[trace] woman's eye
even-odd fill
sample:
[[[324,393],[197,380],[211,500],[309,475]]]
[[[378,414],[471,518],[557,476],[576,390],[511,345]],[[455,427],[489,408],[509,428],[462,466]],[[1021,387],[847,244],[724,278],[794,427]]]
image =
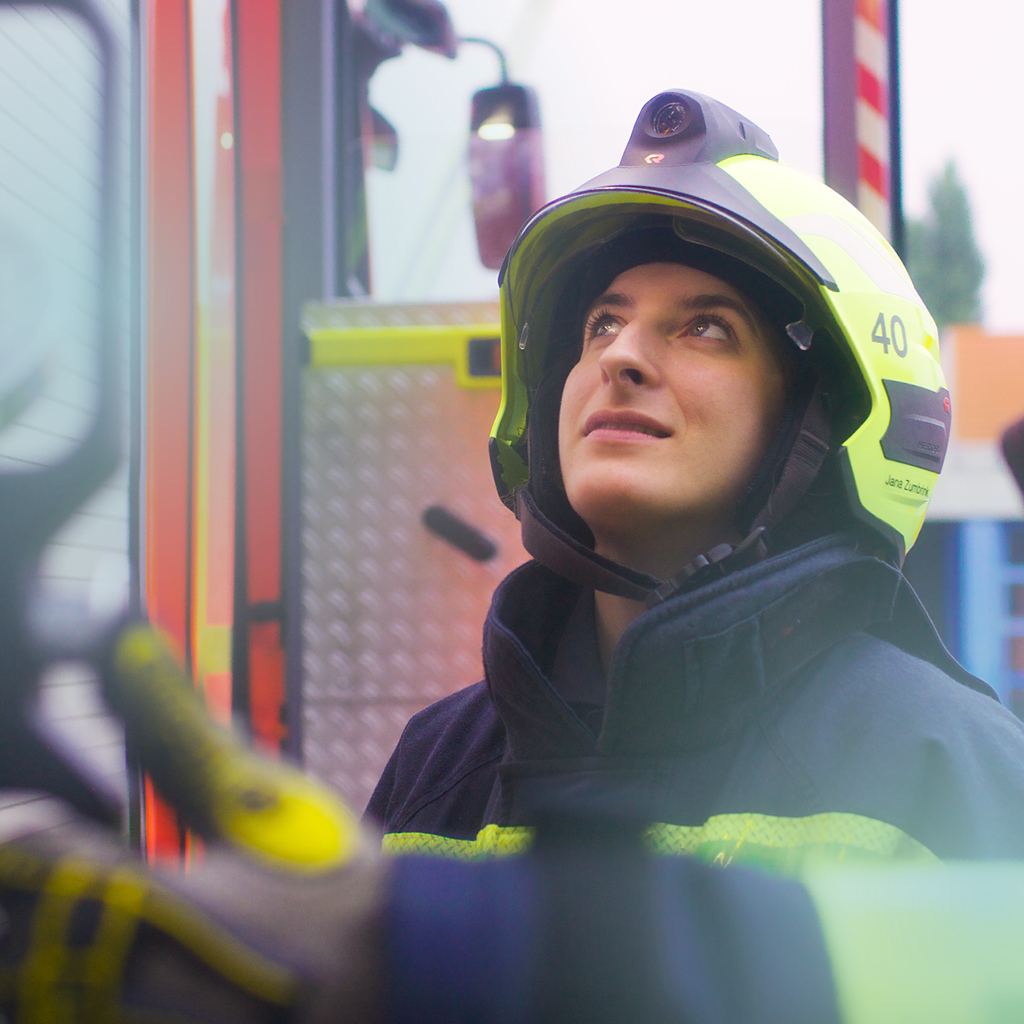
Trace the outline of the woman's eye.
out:
[[[585,338],[588,340],[597,337],[617,333],[619,326],[618,321],[610,314],[604,313],[600,313],[591,316],[587,322],[585,330]]]
[[[696,336],[713,340],[731,341],[733,336],[731,331],[727,325],[716,318],[700,318],[691,324],[688,333]]]

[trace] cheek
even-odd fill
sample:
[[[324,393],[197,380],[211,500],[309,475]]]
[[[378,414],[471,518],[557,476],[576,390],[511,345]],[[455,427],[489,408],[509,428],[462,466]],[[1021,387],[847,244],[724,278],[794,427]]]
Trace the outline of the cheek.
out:
[[[781,425],[785,401],[784,382],[781,374],[773,368],[755,379],[748,381],[739,400],[747,411],[747,433],[759,459],[763,455],[775,436]]]
[[[784,404],[784,390],[781,375],[771,370],[752,372],[747,371],[722,377],[713,382],[707,382],[700,399],[695,399],[691,408],[694,416],[700,408],[713,417],[724,443],[736,446],[747,454],[748,459],[755,462],[762,456],[780,426]]]
[[[761,412],[761,417],[766,437],[772,438],[781,425],[786,399],[786,379],[781,370],[773,365],[766,368],[758,380],[759,384],[757,398]]]

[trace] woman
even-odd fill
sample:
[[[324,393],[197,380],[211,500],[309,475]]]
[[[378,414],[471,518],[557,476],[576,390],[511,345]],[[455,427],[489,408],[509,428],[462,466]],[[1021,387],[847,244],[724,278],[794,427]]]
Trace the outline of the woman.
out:
[[[484,634],[485,681],[429,707],[410,722],[368,807],[393,850],[433,850],[464,856],[520,848],[539,814],[611,814],[648,823],[655,848],[793,868],[806,856],[917,857],[1024,856],[1024,728],[948,655],[898,568],[916,536],[946,448],[950,418],[933,323],[894,252],[860,214],[825,186],[780,165],[769,137],[734,111],[701,95],[672,91],[644,106],[619,166],[538,212],[513,244],[502,272],[503,400],[490,447],[499,494],[517,512],[532,561],[511,574],[496,592]]]

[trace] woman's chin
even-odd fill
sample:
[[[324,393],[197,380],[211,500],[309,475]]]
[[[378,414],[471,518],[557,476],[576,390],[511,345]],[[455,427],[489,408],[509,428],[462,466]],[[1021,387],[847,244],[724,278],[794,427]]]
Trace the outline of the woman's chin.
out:
[[[589,503],[577,510],[590,528],[600,548],[603,540],[605,546],[623,550],[637,547],[646,548],[660,545],[667,537],[678,529],[678,525],[658,510],[637,501],[635,495],[606,496],[604,500]]]
[[[656,486],[652,487],[650,479],[638,480],[626,474],[607,473],[603,475],[596,474],[583,485],[573,488],[568,495],[572,506],[594,531],[599,527],[615,528],[624,532],[643,531],[668,521],[687,518],[691,511],[689,502],[677,494],[666,493]]]
[[[695,501],[691,507],[676,500],[667,502],[660,494],[639,492],[636,487],[613,487],[605,480],[605,486],[575,493],[572,505],[594,534],[596,551],[614,560],[656,575],[663,575],[666,567],[672,565],[677,569],[691,558],[727,538],[720,536],[722,523],[729,520],[729,507],[708,508]]]

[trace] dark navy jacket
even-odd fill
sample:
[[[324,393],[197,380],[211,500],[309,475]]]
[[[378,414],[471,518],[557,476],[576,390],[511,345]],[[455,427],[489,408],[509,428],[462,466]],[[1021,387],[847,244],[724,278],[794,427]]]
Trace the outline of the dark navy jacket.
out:
[[[470,857],[482,828],[490,837],[532,823],[539,810],[562,807],[628,816],[657,824],[669,846],[726,862],[743,846],[764,850],[804,843],[838,850],[845,841],[888,857],[929,851],[939,857],[1024,857],[1024,726],[944,650],[916,597],[895,568],[830,537],[769,559],[648,611],[626,629],[613,655],[603,727],[595,737],[547,679],[562,630],[580,589],[534,562],[515,570],[496,591],[484,632],[485,680],[430,706],[410,721],[370,801],[367,817],[382,825],[393,849],[430,849],[429,836],[461,841],[440,850]]]

